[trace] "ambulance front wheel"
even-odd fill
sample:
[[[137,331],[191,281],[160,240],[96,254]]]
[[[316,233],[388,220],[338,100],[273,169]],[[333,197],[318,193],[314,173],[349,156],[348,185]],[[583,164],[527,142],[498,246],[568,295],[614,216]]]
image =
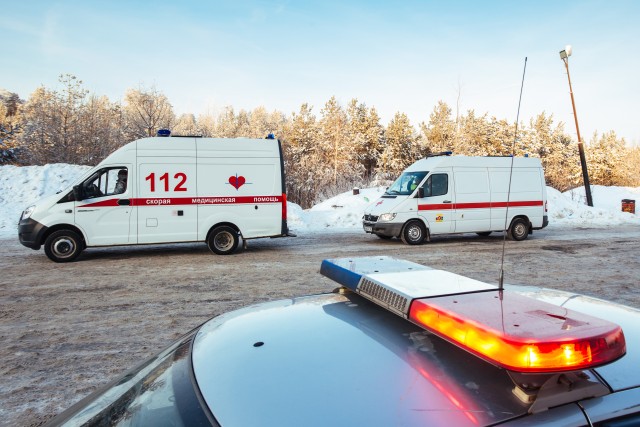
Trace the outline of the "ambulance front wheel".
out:
[[[233,253],[236,249],[239,243],[239,236],[237,231],[228,226],[219,226],[212,230],[209,235],[207,242],[208,246],[212,252],[221,255],[227,255]]]
[[[44,246],[45,253],[52,261],[60,263],[73,261],[79,256],[83,249],[83,242],[81,237],[76,232],[69,230],[58,230],[49,235],[45,241]]]
[[[406,244],[412,245],[416,245],[421,244],[424,240],[426,236],[426,230],[424,226],[420,221],[415,220],[407,223],[402,231],[401,236],[402,241]]]
[[[515,218],[512,222],[510,227],[508,231],[508,235],[512,240],[519,241],[525,240],[528,236],[529,232],[529,223],[526,219],[522,218]]]

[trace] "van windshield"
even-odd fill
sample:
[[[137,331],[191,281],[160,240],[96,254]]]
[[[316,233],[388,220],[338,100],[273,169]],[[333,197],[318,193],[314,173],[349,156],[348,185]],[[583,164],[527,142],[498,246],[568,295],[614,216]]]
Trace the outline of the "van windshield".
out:
[[[386,190],[385,195],[409,195],[413,193],[428,173],[427,171],[413,171],[411,172],[405,172]]]

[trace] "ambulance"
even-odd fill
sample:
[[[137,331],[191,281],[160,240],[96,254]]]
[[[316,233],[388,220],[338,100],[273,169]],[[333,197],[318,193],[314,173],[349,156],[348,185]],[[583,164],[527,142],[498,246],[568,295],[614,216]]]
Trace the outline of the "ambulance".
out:
[[[152,137],[133,141],[115,151],[66,190],[43,199],[23,211],[19,224],[19,240],[23,245],[36,250],[43,246],[47,257],[56,262],[67,262],[76,259],[83,249],[90,247],[188,242],[205,242],[214,253],[224,255],[234,253],[240,241],[265,237],[283,237],[288,236],[284,164],[280,142],[271,135],[266,139],[222,139],[191,137]]]
[[[526,239],[529,234],[548,225],[546,185],[540,159],[525,157],[486,157],[452,156],[450,152],[444,152],[419,160],[407,168],[402,174],[385,192],[381,197],[366,209],[363,218],[364,232],[374,234],[383,239],[398,237],[407,244],[417,245],[435,235],[454,233],[476,233],[484,237],[495,231],[507,230],[510,238],[518,241]]]

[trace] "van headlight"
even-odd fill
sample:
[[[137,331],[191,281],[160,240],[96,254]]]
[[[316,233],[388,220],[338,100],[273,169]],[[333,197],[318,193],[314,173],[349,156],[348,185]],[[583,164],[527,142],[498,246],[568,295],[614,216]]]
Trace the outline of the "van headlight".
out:
[[[21,221],[30,218],[35,209],[35,205],[33,205],[28,207],[23,211],[20,219]]]
[[[395,220],[396,214],[394,213],[384,213],[379,216],[378,221],[382,221],[385,222],[392,221],[394,218]]]

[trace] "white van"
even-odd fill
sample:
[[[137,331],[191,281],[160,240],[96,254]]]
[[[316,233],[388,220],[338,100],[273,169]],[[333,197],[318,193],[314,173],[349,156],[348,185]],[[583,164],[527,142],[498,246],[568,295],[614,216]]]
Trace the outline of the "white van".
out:
[[[510,239],[523,241],[533,231],[548,226],[546,186],[541,161],[536,158],[484,157],[452,156],[447,152],[420,160],[408,167],[380,198],[366,209],[363,219],[364,232],[375,234],[384,239],[399,237],[407,244],[417,245],[434,235],[473,232],[485,237],[494,231],[503,231],[506,225]]]
[[[23,245],[36,250],[42,246],[50,259],[57,262],[73,261],[85,247],[205,241],[216,254],[230,254],[237,248],[240,236],[243,240],[265,237],[288,236],[284,166],[280,142],[275,139],[221,139],[190,137],[152,137],[131,142],[117,150],[78,180],[76,184],[60,193],[43,199],[24,210],[19,223],[19,240]]]

